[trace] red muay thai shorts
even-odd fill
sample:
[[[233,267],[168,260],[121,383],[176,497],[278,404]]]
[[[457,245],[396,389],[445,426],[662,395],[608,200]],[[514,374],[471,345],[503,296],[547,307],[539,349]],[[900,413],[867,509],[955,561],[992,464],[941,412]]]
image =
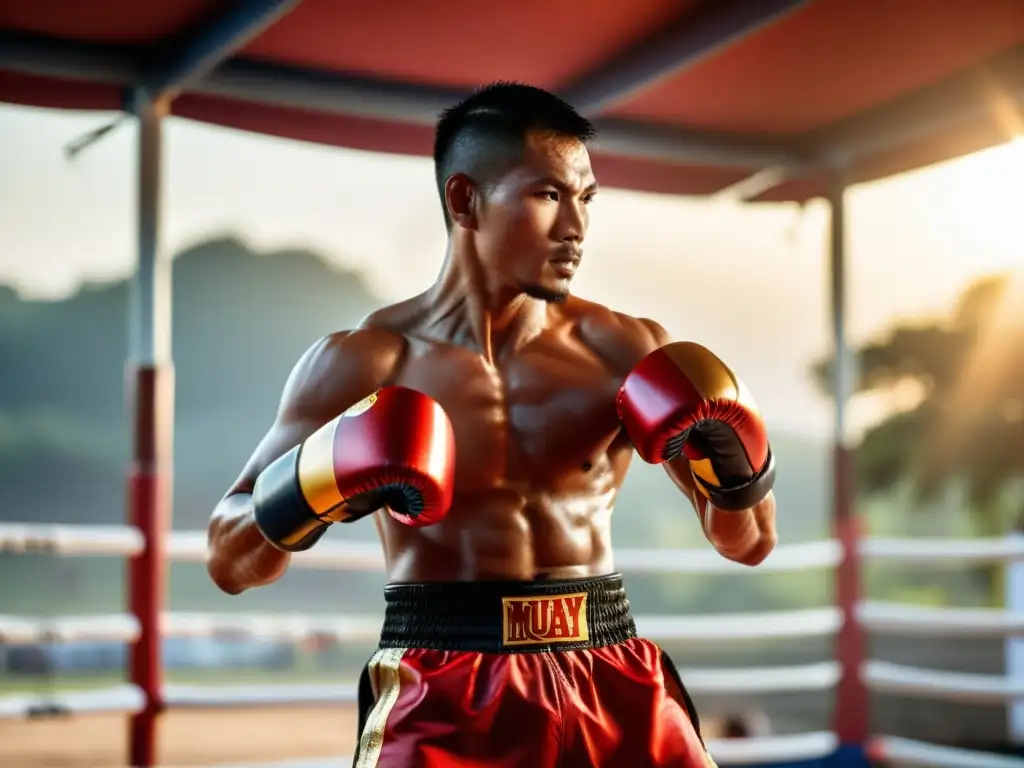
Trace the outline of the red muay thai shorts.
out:
[[[359,686],[359,741],[353,768],[707,768],[715,766],[702,743],[696,712],[672,662],[658,645],[638,637],[620,576],[616,574],[598,578],[552,582],[474,582],[388,585],[385,589],[386,609],[380,645],[365,668]]]

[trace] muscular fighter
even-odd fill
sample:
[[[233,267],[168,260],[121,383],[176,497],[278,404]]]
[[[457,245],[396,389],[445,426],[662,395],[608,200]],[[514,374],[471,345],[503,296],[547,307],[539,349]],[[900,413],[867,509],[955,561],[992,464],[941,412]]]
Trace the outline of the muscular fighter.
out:
[[[609,519],[633,453],[662,466],[680,491],[680,510],[691,504],[711,545],[725,557],[752,566],[765,559],[775,544],[774,466],[763,421],[744,386],[722,361],[697,343],[671,341],[661,326],[570,295],[570,283],[580,263],[596,184],[586,148],[594,129],[573,108],[543,90],[504,82],[484,88],[442,114],[433,157],[450,243],[437,281],[421,295],[377,311],[355,329],[323,337],[301,357],[285,386],[276,420],[210,519],[208,569],[220,589],[233,594],[279,579],[294,552],[312,547],[331,524],[375,522],[382,542],[389,584],[380,646],[362,673],[357,768],[554,768],[560,766],[631,768],[713,766],[700,737],[697,715],[670,658],[654,643],[638,637],[620,576],[615,573]]]

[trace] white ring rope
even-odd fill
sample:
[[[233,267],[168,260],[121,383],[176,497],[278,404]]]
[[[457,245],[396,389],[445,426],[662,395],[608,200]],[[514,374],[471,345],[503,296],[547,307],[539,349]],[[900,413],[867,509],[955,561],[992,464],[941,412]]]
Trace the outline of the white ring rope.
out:
[[[910,538],[888,539],[867,537],[861,541],[861,552],[864,559],[871,561],[898,561],[904,564],[986,564],[1024,560],[1024,539],[1015,537],[964,539]]]
[[[375,642],[379,640],[382,620],[380,616],[328,615],[323,616],[283,614],[206,614],[170,613],[163,616],[164,624],[162,634],[169,637],[248,637],[262,639],[290,640],[297,642],[313,638],[323,638],[343,642]]]
[[[639,616],[635,619],[639,635],[662,640],[678,640],[696,643],[719,643],[788,638],[826,636],[835,635],[842,623],[842,615],[838,608],[823,608],[759,613],[751,612],[729,614],[694,616]]]
[[[806,610],[712,615],[686,617],[649,615],[636,617],[641,634],[657,639],[702,643],[737,642],[783,638],[825,636],[836,633],[842,620],[838,609],[826,608]],[[202,637],[241,636],[262,639],[290,639],[296,641],[317,637],[346,641],[374,641],[379,634],[380,618],[376,616],[326,616],[277,614],[165,613],[162,634],[169,637]],[[1024,635],[1024,616],[997,609],[930,608],[893,603],[863,603],[857,611],[862,625],[873,633],[924,636],[940,633],[948,637],[995,637]],[[110,642],[130,642],[138,637],[139,627],[134,616],[116,614],[53,618],[0,615],[0,645],[39,643]]]
[[[142,550],[142,535],[132,526],[119,526],[0,524],[0,552],[17,553],[48,553],[64,555],[133,555]],[[634,572],[659,573],[751,573],[752,569],[725,559],[707,548],[654,550],[623,549],[616,552],[616,567]],[[316,569],[341,569],[353,571],[380,571],[383,567],[383,555],[379,544],[374,541],[321,541],[316,548],[297,554],[292,561],[295,566]],[[757,573],[790,571],[834,567],[842,559],[838,542],[827,540],[778,547],[757,569]],[[168,538],[168,555],[173,562],[205,562],[208,538],[203,531],[172,531]]]
[[[315,548],[294,554],[290,563],[290,567],[321,570],[343,570],[355,572],[382,572],[384,567],[383,552],[378,542],[345,540],[321,540]],[[205,532],[185,531],[171,532],[168,541],[168,557],[173,562],[205,563],[207,548],[207,538]]]
[[[837,567],[842,557],[841,547],[836,540],[812,542],[779,546],[755,569],[727,560],[709,547],[683,550],[657,549],[619,549],[614,555],[616,569],[636,573],[712,574],[789,572]]]
[[[66,691],[31,694],[9,695],[0,698],[0,719],[22,719],[37,716],[107,714],[131,714],[141,711],[144,705],[144,694],[135,685],[122,684],[114,687],[84,691]]]
[[[164,700],[169,708],[185,708],[268,707],[353,704],[357,702],[357,686],[350,684],[248,684],[232,686],[217,685],[213,686],[168,684],[164,688]]]
[[[185,708],[205,707],[209,708],[331,704],[351,704],[357,701],[357,687],[349,684],[250,684],[231,686],[218,685],[214,686],[169,684],[164,686],[164,700],[168,707]],[[752,693],[787,693],[830,689],[838,682],[840,669],[834,661],[782,667],[730,669],[709,668],[680,670],[689,691],[696,695],[748,695]],[[0,716],[20,717],[35,711],[83,712],[98,711],[130,711],[138,698],[125,699],[126,695],[141,696],[133,686],[120,686],[107,690],[29,697],[23,695],[0,697]]]
[[[615,555],[619,568],[646,572],[698,573],[773,572],[832,567],[841,560],[841,547],[835,539],[777,547],[771,556],[755,570],[724,559],[707,549],[663,550],[622,549]],[[22,524],[0,523],[0,552],[28,553],[37,552],[71,555],[133,555],[142,550],[142,537],[136,528],[129,526],[99,526],[76,524]],[[1006,537],[981,539],[896,539],[864,538],[861,543],[861,554],[869,561],[895,561],[925,564],[977,564],[1024,560],[1024,538]],[[315,548],[297,556],[293,562],[309,568],[344,568],[350,570],[380,570],[382,558],[379,545],[373,542],[343,541],[323,541]],[[205,560],[206,536],[203,531],[174,531],[169,534],[168,553],[172,560],[179,562],[201,562]]]
[[[164,701],[169,708],[225,708],[354,704],[357,700],[357,686],[350,684],[296,684],[192,685],[168,684],[164,686]],[[774,668],[680,670],[689,691],[695,695],[723,694],[742,695],[753,693],[784,693],[830,689],[839,681],[839,666],[833,662]],[[110,689],[29,696],[21,695],[0,697],[0,717],[15,718],[43,712],[60,713],[128,712],[141,708],[142,695],[134,686],[124,685]]]
[[[0,645],[55,644],[86,642],[131,642],[138,637],[140,627],[135,617],[125,614],[109,615],[87,615],[54,619],[0,615]]]
[[[34,554],[38,553],[83,556],[130,556],[142,551],[144,544],[142,535],[136,527],[127,526],[0,523],[0,553],[23,554]]]
[[[832,732],[813,732],[804,734],[736,739],[709,739],[706,744],[709,752],[719,765],[763,765],[770,762],[785,762],[825,758],[833,754],[839,746],[838,737]]]
[[[682,669],[680,673],[688,690],[698,695],[718,694],[741,695],[773,693],[786,693],[832,689],[839,682],[841,667],[837,662],[828,661],[799,665],[718,669],[708,668]]]
[[[908,768],[1024,768],[1024,758],[1005,756],[970,750],[935,745],[905,738],[884,736],[873,740],[869,750],[869,755],[873,760],[881,761],[890,766],[902,766]]]
[[[167,613],[162,616],[161,634],[165,637],[238,637],[300,641],[312,638],[323,638],[341,642],[375,642],[379,637],[382,618],[378,616],[330,616],[271,614],[211,614]],[[640,634],[656,640],[671,640],[700,644],[833,635],[841,624],[841,616],[837,609],[824,608],[808,610],[715,615],[692,617],[658,616],[639,616],[636,620]],[[31,643],[130,642],[138,637],[139,625],[131,615],[89,615],[51,619],[0,615],[0,646]]]
[[[1007,637],[1024,635],[1024,615],[1000,609],[935,607],[897,603],[868,601],[858,606],[858,617],[861,624],[866,630],[879,634],[895,634],[905,636],[932,636],[940,634],[946,637]]]
[[[810,610],[692,617],[638,616],[638,631],[652,639],[715,642],[832,635],[839,629],[843,617],[837,607]],[[162,635],[173,637],[234,636],[301,640],[312,637],[373,641],[379,633],[378,617],[196,614],[166,613],[162,618]],[[755,571],[728,561],[709,550],[619,550],[616,568],[629,572],[715,574],[781,572],[835,567],[843,557],[839,541],[828,540],[780,547]],[[912,606],[870,601],[858,605],[858,621],[869,631],[921,636],[941,633],[956,637],[992,637],[1024,635],[1024,618],[1005,611]],[[1024,683],[997,676],[940,671],[869,660],[860,671],[866,685],[873,691],[991,705],[1024,697]],[[130,526],[0,524],[0,553],[40,553],[76,556],[134,556],[144,548],[141,532]],[[825,662],[784,667],[735,669],[696,669],[683,672],[689,689],[696,694],[740,694],[824,690],[835,686],[841,673],[838,662]],[[866,560],[937,565],[991,563],[1024,559],[1024,539],[862,539],[859,549]],[[171,707],[268,706],[351,703],[357,698],[354,685],[187,686],[165,685],[164,700]],[[0,615],[0,645],[111,640],[128,642],[138,637],[138,623],[128,614],[48,619]],[[0,697],[0,719],[59,713],[139,712],[145,702],[141,690],[129,684],[108,689]],[[832,754],[839,744],[834,733],[821,732],[790,736],[709,741],[709,750],[720,766],[821,758]],[[870,747],[893,765],[969,768],[1024,765],[1022,760],[881,736]],[[377,542],[325,541],[316,548],[293,558],[294,565],[305,568],[380,571],[384,560]],[[207,539],[203,531],[176,531],[168,534],[168,558],[174,562],[204,562]]]
[[[975,704],[1001,704],[1014,699],[1024,698],[1024,681],[995,675],[953,672],[921,668],[880,661],[867,661],[862,668],[861,676],[868,688],[874,691],[900,695],[921,697]]]

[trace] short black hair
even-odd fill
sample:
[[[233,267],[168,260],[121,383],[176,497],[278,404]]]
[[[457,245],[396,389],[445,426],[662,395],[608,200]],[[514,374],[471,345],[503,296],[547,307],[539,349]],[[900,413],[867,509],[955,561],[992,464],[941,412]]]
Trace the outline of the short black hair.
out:
[[[441,115],[436,128],[434,150],[435,175],[446,224],[450,228],[451,222],[445,201],[445,184],[454,173],[464,173],[478,183],[484,184],[503,173],[520,158],[529,132],[539,130],[577,139],[585,143],[595,136],[595,127],[568,103],[548,91],[518,82],[500,81],[482,87],[460,102],[445,110]]]

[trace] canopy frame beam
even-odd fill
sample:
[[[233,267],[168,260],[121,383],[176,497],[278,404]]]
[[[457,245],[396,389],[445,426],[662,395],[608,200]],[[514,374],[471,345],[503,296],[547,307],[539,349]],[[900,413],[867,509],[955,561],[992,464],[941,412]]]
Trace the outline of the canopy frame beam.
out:
[[[143,71],[141,84],[151,99],[172,98],[204,77],[299,4],[302,0],[245,0],[228,4],[202,23],[184,33],[168,46],[169,52]]]
[[[650,87],[693,66],[805,5],[807,0],[729,0],[712,4],[695,14],[691,11],[684,12],[673,22],[655,32],[560,90],[568,101],[584,114],[593,115],[605,112]]]

